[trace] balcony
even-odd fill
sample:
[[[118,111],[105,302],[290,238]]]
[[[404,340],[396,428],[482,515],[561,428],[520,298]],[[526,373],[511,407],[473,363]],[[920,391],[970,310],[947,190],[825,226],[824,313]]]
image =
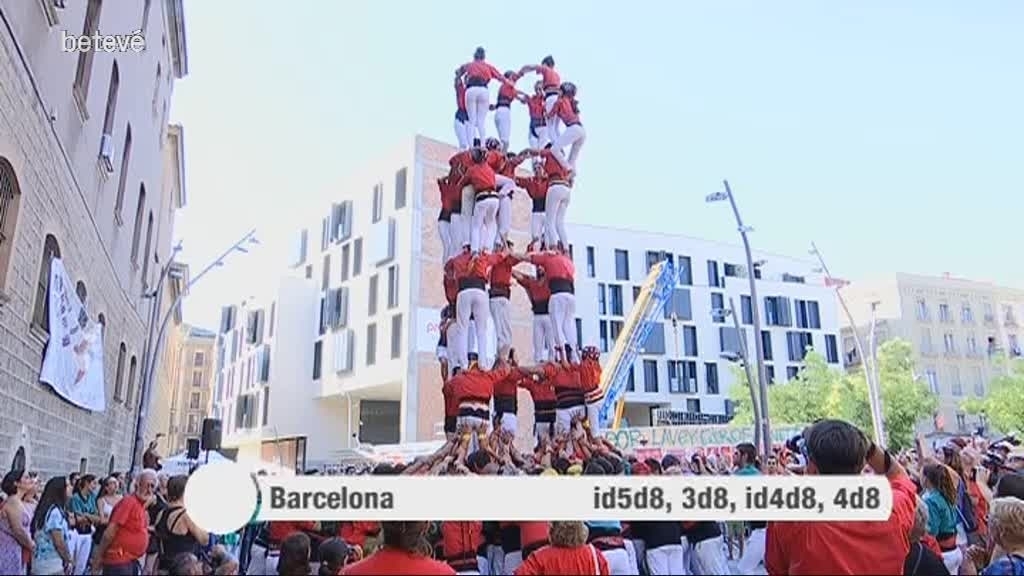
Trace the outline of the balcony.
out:
[[[1005,315],[1004,320],[1004,326],[1010,328],[1016,328],[1018,325],[1014,314],[1010,313]]]

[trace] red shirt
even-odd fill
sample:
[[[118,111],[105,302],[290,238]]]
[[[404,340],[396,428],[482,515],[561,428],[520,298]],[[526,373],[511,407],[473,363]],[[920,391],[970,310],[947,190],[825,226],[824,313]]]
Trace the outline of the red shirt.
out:
[[[450,260],[452,268],[452,275],[457,281],[466,278],[477,278],[482,280],[486,280],[488,276],[487,270],[480,272],[479,267],[480,261],[485,261],[485,265],[487,258],[482,257],[474,259],[469,251],[463,251]]]
[[[904,562],[910,550],[909,533],[914,523],[917,503],[915,485],[905,474],[890,480],[893,498],[893,508],[888,520],[871,522],[834,521],[816,522],[769,522],[767,528],[765,562],[767,574],[792,576],[826,574],[843,575],[883,575],[902,574]]]
[[[454,276],[446,275],[443,281],[446,298],[449,304],[453,304],[457,301],[458,291],[458,284],[457,280]]]
[[[503,80],[503,76],[501,72],[485,61],[473,61],[463,66],[464,75],[468,78],[477,79],[481,79],[489,83],[490,80]]]
[[[343,568],[341,574],[348,576],[401,576],[413,574],[429,576],[450,575],[456,575],[455,570],[447,564],[418,554],[385,547],[365,559]]]
[[[493,393],[494,397],[517,397],[518,385],[523,376],[518,370],[514,370],[504,377],[495,382],[493,389]]]
[[[515,178],[516,185],[525,190],[532,199],[542,199],[546,198],[548,183],[546,178],[535,176],[527,178],[519,177]]]
[[[475,163],[466,168],[465,174],[459,184],[460,189],[467,184],[472,185],[477,194],[488,192],[493,192],[496,188],[496,171],[486,162],[477,164]]]
[[[445,177],[437,180],[439,188],[441,204],[444,209],[451,211],[461,200],[461,189],[457,187],[458,181],[450,177]]]
[[[502,84],[498,92],[497,99],[497,103],[499,106],[504,105],[510,105],[517,95],[517,91],[514,85],[510,84]]]
[[[573,280],[575,275],[574,265],[571,259],[567,256],[559,253],[548,252],[530,254],[530,262],[543,268],[545,272],[545,276],[550,279],[558,279]]]
[[[489,403],[493,395],[495,383],[508,375],[508,370],[499,370],[483,371],[478,369],[462,370],[451,380],[452,390],[459,404],[466,402],[474,402]]]
[[[527,105],[529,113],[529,117],[533,120],[544,120],[546,111],[545,106],[545,95],[536,95],[536,94],[527,98]]]
[[[458,80],[455,85],[456,96],[457,100],[457,109],[461,111],[466,111],[466,101],[465,97],[466,87],[464,83]]]
[[[129,563],[137,560],[145,556],[149,541],[148,524],[148,515],[145,510],[144,504],[135,494],[123,497],[113,508],[109,521],[109,525],[117,525],[117,530],[113,540],[105,552],[103,558],[104,565],[116,565]]]
[[[583,359],[578,368],[581,381],[581,385],[584,391],[589,392],[595,390],[599,387],[601,378],[601,367],[598,361],[591,359]]]
[[[560,364],[554,363],[548,363],[544,365],[545,376],[555,388],[568,389],[581,389],[581,382],[579,373],[574,367],[566,368]]]
[[[269,522],[268,531],[268,537],[270,541],[277,545],[284,541],[290,535],[297,532],[312,532],[315,528],[315,523],[307,521],[275,521]]]
[[[560,76],[553,68],[542,65],[538,67],[538,71],[542,77],[542,83],[545,89],[550,88],[559,88],[561,84]]]
[[[489,254],[491,267],[489,283],[492,288],[510,288],[512,280],[512,270],[517,262],[514,258],[506,254]]]
[[[574,574],[606,576],[610,574],[608,564],[603,555],[590,545],[585,545],[574,548],[561,548],[548,545],[533,553],[515,571],[515,576],[538,576],[556,574]]]
[[[465,565],[467,569],[471,568],[475,570],[477,566],[477,549],[483,542],[483,523],[479,521],[441,522],[440,530],[443,543],[443,556],[450,564]]]
[[[451,380],[450,380],[442,385],[442,394],[444,399],[445,409],[445,417],[449,418],[458,417],[459,405],[458,399],[454,392],[453,386]]]
[[[519,522],[520,536],[520,541],[523,548],[534,546],[541,542],[545,543],[548,542],[550,523],[545,521],[543,522]]]
[[[541,153],[544,160],[543,169],[549,181],[555,180],[568,181],[568,172],[557,159],[550,150],[545,150]]]
[[[461,174],[465,172],[466,168],[472,164],[472,157],[470,149],[454,154],[449,160],[450,169],[452,173]]]
[[[529,378],[520,379],[519,385],[527,390],[530,394],[535,405],[539,402],[544,402],[551,403],[555,402],[557,398],[554,389],[553,384],[548,380],[535,381]]]
[[[526,292],[531,302],[541,302],[548,301],[551,295],[547,282],[528,277],[521,277],[517,281],[523,288]]]
[[[379,522],[363,521],[355,521],[351,522],[343,522],[340,528],[338,536],[350,545],[354,545],[364,547],[368,537],[379,534],[381,528]]]
[[[575,108],[575,101],[566,97],[560,97],[556,102],[553,108],[551,115],[556,116],[561,119],[564,124],[569,125],[580,123],[579,115]]]

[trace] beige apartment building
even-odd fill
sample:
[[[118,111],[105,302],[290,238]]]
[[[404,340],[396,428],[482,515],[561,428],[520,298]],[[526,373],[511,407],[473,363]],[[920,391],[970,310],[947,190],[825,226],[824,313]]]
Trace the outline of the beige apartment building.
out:
[[[0,0],[0,405],[0,454],[4,469],[23,466],[49,476],[79,470],[100,473],[128,468],[141,397],[140,378],[151,310],[158,300],[149,297],[170,254],[175,211],[185,205],[180,129],[169,130],[167,116],[175,81],[188,73],[182,0],[106,1]],[[50,337],[48,305],[50,263],[61,260],[91,320],[103,326],[105,410],[88,411],[64,400],[39,381],[43,352]],[[130,35],[139,29],[146,47],[144,51],[68,51],[62,35]]]
[[[985,396],[990,380],[999,368],[998,359],[1021,357],[1019,320],[1024,312],[1024,290],[999,286],[990,283],[945,276],[935,277],[902,274],[884,280],[855,282],[840,290],[849,305],[867,354],[873,304],[877,343],[896,337],[912,343],[917,374],[939,399],[938,419],[925,428],[940,427],[945,431],[968,431],[983,423],[982,417],[965,415],[959,408],[967,398]],[[843,329],[843,350],[846,367],[860,370],[861,360],[856,353],[852,331],[849,327]]]
[[[164,370],[174,382],[169,403],[160,407],[154,406],[152,410],[160,410],[166,414],[167,422],[165,437],[158,445],[163,456],[173,455],[185,450],[188,438],[200,438],[203,419],[209,416],[214,371],[215,333],[198,327],[183,325],[177,330],[174,357]]]

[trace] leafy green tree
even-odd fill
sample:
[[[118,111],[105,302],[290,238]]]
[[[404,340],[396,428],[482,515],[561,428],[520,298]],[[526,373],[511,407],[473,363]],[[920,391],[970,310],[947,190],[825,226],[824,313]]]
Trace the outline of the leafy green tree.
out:
[[[868,388],[862,372],[847,374],[829,365],[823,356],[810,349],[804,360],[804,367],[794,381],[769,387],[768,398],[771,421],[780,424],[798,424],[809,423],[820,418],[835,418],[852,422],[867,432],[872,430],[871,410],[867,392]],[[913,444],[915,425],[934,411],[937,401],[924,384],[915,380],[910,345],[903,341],[895,340],[883,343],[878,350],[879,372],[882,392],[883,416],[889,447],[899,449]],[[745,374],[740,368],[735,372],[737,385],[731,391],[737,424],[751,424],[753,420],[749,390]]]
[[[966,413],[977,414],[984,413],[987,419],[994,428],[1003,432],[1015,432],[1020,430],[1024,424],[1024,362],[1018,359],[1000,367],[1002,372],[990,381],[989,392],[984,398],[967,400],[962,406]]]

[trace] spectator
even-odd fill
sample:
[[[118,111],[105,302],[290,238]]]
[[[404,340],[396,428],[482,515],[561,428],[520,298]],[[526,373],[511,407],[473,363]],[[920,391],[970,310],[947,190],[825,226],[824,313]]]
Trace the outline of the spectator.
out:
[[[115,476],[110,476],[103,481],[97,501],[97,505],[99,512],[101,521],[95,538],[98,542],[102,538],[102,533],[109,521],[113,509],[122,497],[119,492],[119,482]]]
[[[889,575],[902,573],[905,560],[910,550],[908,536],[914,523],[916,508],[916,488],[901,465],[888,453],[871,443],[859,429],[844,421],[822,420],[808,428],[804,436],[807,475],[860,475],[866,464],[876,473],[887,476],[892,490],[893,506],[888,520],[873,522],[848,522],[836,521],[814,522],[768,522],[765,563],[768,574],[797,576],[811,574],[856,575]]]
[[[767,523],[763,521],[752,521],[746,523],[746,527],[749,531],[749,535],[744,541],[740,533],[739,555],[740,559],[736,569],[743,574],[753,574],[759,565],[765,561]],[[738,476],[753,476],[761,474],[761,463],[755,446],[749,442],[736,445],[733,456],[733,462],[736,469],[734,474]]]
[[[399,575],[411,574],[434,575],[454,575],[455,571],[448,564],[431,559],[432,549],[425,537],[429,523],[420,521],[410,522],[382,522],[383,546],[379,551],[365,559],[345,567],[341,573],[350,576]]]
[[[309,576],[311,572],[310,564],[311,544],[309,536],[301,532],[295,532],[285,538],[281,545],[280,558],[277,567],[277,574],[281,576]]]
[[[87,523],[89,530],[87,533],[92,533],[95,527],[101,523],[97,500],[99,487],[96,477],[91,474],[85,474],[79,478],[70,502],[71,511],[75,513],[77,517],[83,520]],[[84,525],[80,520],[79,525]]]
[[[73,558],[69,547],[70,529],[65,511],[71,496],[71,487],[65,476],[51,478],[46,484],[32,519],[31,526],[36,546],[32,561],[32,575],[58,575],[71,574],[73,569]]]
[[[168,482],[168,506],[159,512],[154,523],[154,534],[160,556],[157,566],[161,570],[170,570],[170,560],[181,554],[191,554],[198,555],[202,547],[208,546],[209,534],[193,522],[189,516],[183,502],[188,476],[181,475],[171,478]]]
[[[957,542],[958,513],[957,508],[958,495],[956,486],[957,474],[943,464],[933,463],[924,465],[922,472],[922,485],[924,489],[923,500],[927,504],[929,517],[928,533],[934,536],[942,552],[943,560],[950,574],[958,574],[963,556]]]
[[[348,564],[352,551],[347,543],[340,538],[332,538],[322,543],[320,549],[320,566],[318,572],[319,576],[337,576],[341,574],[344,567]]]
[[[904,564],[904,576],[949,576],[949,571],[945,566],[939,553],[932,550],[925,540],[928,536],[927,532],[928,520],[928,509],[924,501],[918,498],[914,524],[909,534],[910,550]]]
[[[194,554],[187,553],[185,554],[180,554],[172,558],[169,563],[168,576],[203,576],[204,572],[203,565]]]
[[[610,573],[607,561],[594,546],[587,544],[588,530],[584,522],[552,522],[549,532],[550,545],[545,546],[530,555],[515,572],[515,576],[527,576],[553,574],[580,574],[606,576]],[[682,574],[685,572],[678,571],[673,574]]]
[[[999,556],[980,573],[984,576],[998,576],[1024,574],[1024,500],[1012,497],[1002,497],[992,501],[989,529]],[[973,573],[970,569],[970,562],[965,562],[965,573]]]
[[[138,476],[133,494],[126,496],[119,501],[111,513],[109,521],[99,545],[95,549],[92,561],[93,570],[102,569],[102,573],[107,576],[135,575],[141,570],[137,562],[145,556],[149,540],[147,507],[152,503],[157,482],[157,475],[153,470],[145,469]]]
[[[32,516],[24,505],[23,498],[32,483],[23,469],[9,471],[4,477],[0,486],[7,497],[0,508],[0,574],[26,574],[26,568],[24,560],[26,556],[31,557],[35,547],[30,528]]]

